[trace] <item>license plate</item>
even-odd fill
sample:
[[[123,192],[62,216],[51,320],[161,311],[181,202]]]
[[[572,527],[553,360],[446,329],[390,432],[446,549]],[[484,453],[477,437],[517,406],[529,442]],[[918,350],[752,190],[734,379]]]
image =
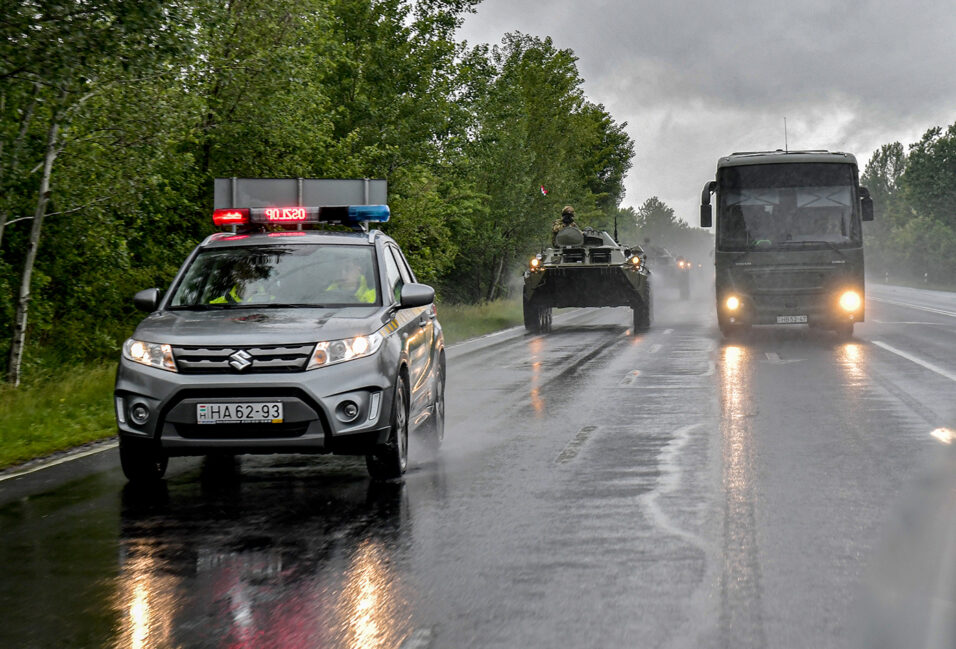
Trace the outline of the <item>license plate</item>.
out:
[[[198,403],[196,413],[198,424],[242,423],[283,423],[283,404],[279,402],[230,402],[228,403]]]
[[[777,316],[776,320],[777,324],[786,324],[807,323],[808,320],[807,315],[788,315],[784,316]]]

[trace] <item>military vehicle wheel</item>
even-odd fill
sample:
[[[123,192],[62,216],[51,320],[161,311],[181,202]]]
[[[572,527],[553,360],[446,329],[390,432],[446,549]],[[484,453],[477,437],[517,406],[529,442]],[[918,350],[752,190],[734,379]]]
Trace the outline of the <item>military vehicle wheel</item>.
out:
[[[386,480],[399,478],[405,473],[407,466],[408,434],[408,392],[404,376],[400,376],[396,383],[395,393],[393,399],[390,431],[387,441],[383,444],[377,446],[372,453],[366,456],[366,464],[369,475],[376,480]]]
[[[539,330],[539,324],[538,311],[537,307],[526,300],[523,300],[523,313],[524,323],[526,330],[532,333],[537,333]]]
[[[552,307],[539,307],[538,311],[539,331],[543,333],[547,333],[551,331],[552,327]]]
[[[159,481],[164,475],[168,465],[168,456],[161,452],[158,446],[150,440],[139,440],[120,437],[119,442],[119,447],[121,466],[124,474],[130,482],[143,483]]]
[[[444,395],[445,387],[445,360],[444,355],[442,352],[436,378],[435,393],[435,400],[433,404],[433,410],[431,415],[425,423],[423,433],[423,438],[427,446],[432,450],[437,450],[440,446],[443,440],[445,423],[445,399]]]
[[[642,302],[632,307],[633,315],[633,327],[634,333],[641,333],[645,332],[650,328],[651,320],[650,309],[649,304]]]

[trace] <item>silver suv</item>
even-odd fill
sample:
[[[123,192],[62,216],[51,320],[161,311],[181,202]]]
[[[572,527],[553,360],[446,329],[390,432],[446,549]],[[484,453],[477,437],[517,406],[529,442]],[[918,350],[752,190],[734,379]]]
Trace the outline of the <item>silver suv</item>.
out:
[[[379,231],[342,232],[276,229],[256,224],[256,210],[243,210],[224,223],[239,224],[238,231],[211,235],[191,253],[164,296],[158,288],[141,291],[133,299],[137,307],[150,313],[124,344],[115,387],[121,465],[130,481],[154,481],[164,476],[169,456],[258,453],[328,453],[365,455],[369,474],[376,479],[397,479],[406,471],[410,425],[427,444],[438,446],[444,434],[445,355],[442,329],[436,317],[433,288],[419,283],[395,241]]]

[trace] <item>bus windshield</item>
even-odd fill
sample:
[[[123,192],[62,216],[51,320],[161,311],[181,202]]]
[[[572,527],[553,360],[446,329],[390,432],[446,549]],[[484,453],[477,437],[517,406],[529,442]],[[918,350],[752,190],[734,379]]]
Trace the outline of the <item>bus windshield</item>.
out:
[[[794,163],[727,167],[721,170],[718,178],[719,214],[717,225],[717,245],[720,250],[734,250],[843,247],[860,246],[862,240],[859,213],[854,207],[856,198],[854,169],[851,165],[828,163]]]

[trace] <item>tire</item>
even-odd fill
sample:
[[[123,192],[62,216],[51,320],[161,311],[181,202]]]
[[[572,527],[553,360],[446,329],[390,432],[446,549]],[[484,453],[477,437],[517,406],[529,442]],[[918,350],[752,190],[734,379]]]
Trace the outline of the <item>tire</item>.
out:
[[[650,308],[648,304],[644,302],[642,302],[632,307],[633,315],[633,330],[634,334],[647,332],[650,327],[651,316],[650,315]]]
[[[854,326],[855,322],[849,322],[845,323],[841,323],[835,326],[834,329],[839,339],[843,340],[847,340],[853,337]]]
[[[524,324],[527,331],[531,333],[538,333],[540,329],[538,310],[531,302],[526,299],[523,302],[523,312]]]
[[[552,307],[538,307],[538,313],[539,331],[543,333],[549,333],[552,329]]]
[[[124,474],[129,481],[135,483],[147,483],[159,481],[165,474],[168,464],[169,457],[161,451],[157,444],[149,440],[139,440],[120,437],[119,442],[120,462]]]
[[[436,378],[436,394],[432,414],[425,423],[423,433],[423,438],[428,448],[433,451],[437,451],[443,441],[445,425],[445,400],[444,396],[445,386],[445,359],[442,353]]]
[[[723,337],[728,340],[738,340],[746,336],[751,327],[749,324],[718,324]]]
[[[395,393],[393,398],[390,429],[387,441],[383,444],[378,445],[371,454],[366,455],[366,464],[369,475],[375,480],[389,480],[401,478],[407,467],[408,435],[408,418],[409,404],[407,383],[404,376],[400,376],[396,384]]]

